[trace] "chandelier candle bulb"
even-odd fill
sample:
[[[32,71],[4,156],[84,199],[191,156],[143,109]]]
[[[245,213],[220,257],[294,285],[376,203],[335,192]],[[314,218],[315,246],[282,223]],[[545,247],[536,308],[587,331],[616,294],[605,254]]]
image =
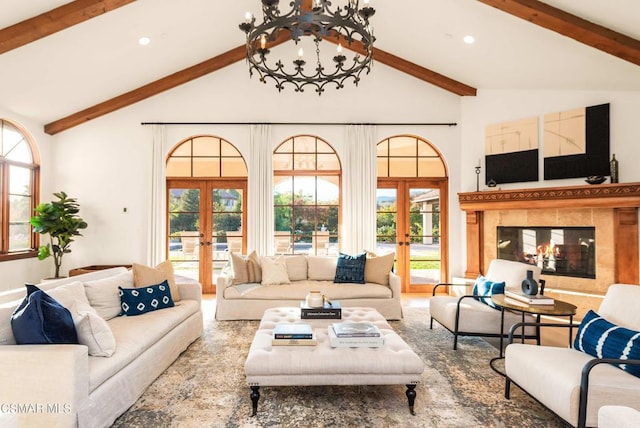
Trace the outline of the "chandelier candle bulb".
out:
[[[303,48],[301,48],[299,49],[297,54],[299,59],[302,59],[304,55],[304,51]]]

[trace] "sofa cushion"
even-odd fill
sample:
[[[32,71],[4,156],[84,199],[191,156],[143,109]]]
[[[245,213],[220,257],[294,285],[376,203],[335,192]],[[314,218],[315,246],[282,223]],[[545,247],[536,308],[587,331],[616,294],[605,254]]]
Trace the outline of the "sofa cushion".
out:
[[[85,291],[83,283],[79,281],[75,281],[67,284],[62,285],[53,289],[48,290],[47,293],[65,307],[69,310],[74,302],[80,302],[86,306],[90,306],[90,304]]]
[[[149,312],[141,316],[129,317],[115,317],[107,322],[116,339],[117,345],[116,351],[111,358],[103,358],[89,357],[89,391],[91,392],[129,364],[181,323],[200,309],[199,303],[193,300],[182,300],[173,307],[158,311]]]
[[[391,253],[378,255],[375,252],[366,252],[367,257],[365,266],[364,277],[366,283],[375,283],[383,285],[389,285],[389,274],[393,267],[395,257],[395,253]]]
[[[240,299],[273,300],[296,300],[303,301],[310,291],[321,291],[328,299],[340,301],[347,299],[388,299],[392,298],[392,292],[390,288],[379,284],[369,283],[364,284],[340,283],[333,283],[333,281],[296,281],[281,287],[265,286],[258,284],[244,284],[226,288],[224,292],[224,298],[229,300]]]
[[[232,279],[231,284],[234,285],[246,283],[258,283],[262,281],[262,272],[259,259],[256,252],[254,251],[246,256],[242,256],[241,254],[231,253],[229,258],[230,272]]]
[[[333,281],[335,277],[337,262],[337,257],[317,256],[312,256],[307,257],[307,263],[308,267],[307,276],[309,280],[328,281]]]
[[[175,282],[173,264],[168,260],[161,263],[154,268],[138,264],[133,264],[134,287],[145,287],[160,284],[162,281],[167,280],[171,291],[171,296],[174,302],[180,301],[181,297],[180,298],[179,290]]]
[[[640,360],[640,332],[618,326],[608,321],[590,309],[583,319],[578,329],[574,343],[574,349],[582,351],[599,358],[630,359]],[[617,366],[635,376],[640,377],[640,366],[634,365],[620,364]]]
[[[151,286],[136,288],[126,288],[119,287],[119,293],[121,301],[122,316],[134,316],[157,310],[173,307],[174,303],[172,299],[169,285],[166,279],[162,283]]]
[[[505,282],[494,282],[487,279],[480,275],[476,279],[473,289],[472,294],[474,295],[474,299],[479,301],[497,310],[501,309],[492,302],[491,297],[494,294],[504,294],[505,286]]]
[[[279,256],[275,258],[263,257],[261,258],[262,272],[262,285],[269,285],[288,284],[290,281],[288,276],[286,263],[283,256]]]
[[[288,277],[290,281],[306,280],[308,268],[307,257],[303,255],[292,255],[285,257],[285,262],[286,264]]]
[[[334,281],[336,283],[357,283],[364,284],[365,282],[364,275],[366,259],[366,253],[362,253],[355,256],[339,253]]]
[[[56,300],[33,284],[26,284],[27,294],[22,302],[16,309],[11,318],[12,331],[17,344],[78,344],[77,333],[70,312]]]
[[[99,316],[95,310],[90,306],[80,301],[74,301],[69,308],[71,314],[76,328],[79,343],[88,347],[88,354],[92,356],[103,357],[108,357],[112,356],[116,349],[116,345],[115,338],[106,320]]]
[[[107,321],[119,315],[121,311],[121,304],[119,294],[119,287],[126,288],[134,288],[133,272],[127,271],[114,276],[109,277],[84,283],[85,291],[90,304],[96,311],[99,315]]]
[[[11,317],[16,308],[22,301],[22,299],[13,301],[0,304],[0,345],[15,345],[16,343],[12,330],[11,325]]]

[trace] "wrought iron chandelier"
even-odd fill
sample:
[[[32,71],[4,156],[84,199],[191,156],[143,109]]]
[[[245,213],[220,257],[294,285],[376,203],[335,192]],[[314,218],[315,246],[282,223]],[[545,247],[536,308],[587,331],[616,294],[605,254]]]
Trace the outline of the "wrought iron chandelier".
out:
[[[256,71],[261,82],[267,83],[266,79],[270,78],[274,80],[279,91],[283,90],[286,84],[291,84],[297,92],[303,92],[306,86],[315,87],[316,92],[321,95],[326,85],[334,84],[337,89],[343,88],[346,79],[352,79],[357,87],[362,71],[369,73],[373,58],[373,43],[375,39],[369,24],[369,19],[376,11],[368,5],[369,0],[363,0],[364,6],[359,8],[359,0],[348,0],[345,6],[331,10],[332,2],[328,0],[290,0],[291,11],[282,14],[278,7],[279,0],[262,0],[263,23],[256,25],[256,19],[249,11],[239,28],[246,33],[247,58],[251,77]],[[306,35],[312,38],[315,48],[316,65],[312,71],[306,72],[303,47],[298,48],[297,58],[292,61],[293,66],[286,67],[281,59],[272,59],[268,48],[287,40],[293,40],[297,46]],[[333,64],[326,65],[331,55],[320,51],[324,40],[337,44],[332,59]],[[343,45],[356,52],[349,60],[343,51]]]

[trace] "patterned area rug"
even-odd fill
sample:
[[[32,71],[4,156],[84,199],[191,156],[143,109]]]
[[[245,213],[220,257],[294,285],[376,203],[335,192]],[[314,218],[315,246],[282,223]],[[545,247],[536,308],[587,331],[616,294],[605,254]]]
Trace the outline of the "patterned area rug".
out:
[[[389,323],[425,362],[424,382],[416,388],[415,417],[409,413],[404,386],[262,387],[257,417],[251,417],[251,404],[244,374],[244,364],[258,321],[215,321],[213,301],[204,301],[205,331],[202,338],[194,343],[153,383],[139,400],[115,422],[114,427],[130,428],[165,427],[448,427],[568,427],[570,426],[516,387],[512,387],[510,401],[504,398],[504,379],[489,367],[489,360],[497,355],[497,350],[480,338],[461,338],[457,351],[452,351],[452,335],[439,325],[429,330],[428,308],[404,308],[405,319]]]

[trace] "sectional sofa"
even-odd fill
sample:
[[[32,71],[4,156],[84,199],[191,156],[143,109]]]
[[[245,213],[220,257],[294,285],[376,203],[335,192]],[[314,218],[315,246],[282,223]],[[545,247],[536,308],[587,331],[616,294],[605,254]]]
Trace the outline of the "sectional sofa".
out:
[[[86,345],[16,345],[10,323],[11,314],[24,297],[25,289],[0,293],[0,402],[4,409],[0,409],[0,426],[15,427],[108,427],[139,398],[146,389],[190,344],[201,336],[203,325],[201,306],[201,285],[196,282],[175,282],[180,298],[174,306],[134,316],[114,316],[118,308],[113,308],[113,293],[117,293],[117,286],[133,287],[132,271],[119,267],[72,277],[38,286],[66,307],[75,305],[77,301],[87,301],[106,322],[115,340],[115,352],[110,356],[92,356]]]
[[[392,320],[402,319],[400,278],[391,271],[393,264],[393,254],[378,256],[372,253],[368,254],[364,270],[364,283],[355,283],[335,282],[337,265],[337,258],[329,256],[296,255],[273,257],[259,257],[253,253],[248,256],[231,255],[231,264],[217,279],[216,288],[216,320],[259,320],[266,309],[276,307],[298,307],[310,291],[320,291],[329,299],[339,301],[342,307],[373,307],[387,319]],[[274,260],[283,259],[286,272],[277,274],[278,266]]]

